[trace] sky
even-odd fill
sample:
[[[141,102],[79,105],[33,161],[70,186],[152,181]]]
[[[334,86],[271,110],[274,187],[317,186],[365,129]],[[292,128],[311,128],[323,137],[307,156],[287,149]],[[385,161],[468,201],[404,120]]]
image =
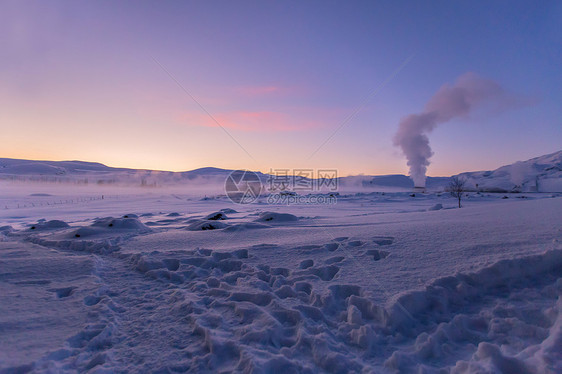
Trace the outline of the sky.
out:
[[[428,135],[433,153],[427,173],[433,177],[489,169],[562,149],[562,2],[556,1],[291,1],[12,1],[0,0],[0,157],[51,160],[77,160],[101,162],[110,166],[180,171],[208,166],[263,171],[298,168],[337,169],[340,175],[409,173],[405,157],[393,141],[402,118],[424,111],[427,102],[445,85],[452,85],[462,74],[471,73],[494,82],[511,98],[510,104],[486,108],[443,122]]]

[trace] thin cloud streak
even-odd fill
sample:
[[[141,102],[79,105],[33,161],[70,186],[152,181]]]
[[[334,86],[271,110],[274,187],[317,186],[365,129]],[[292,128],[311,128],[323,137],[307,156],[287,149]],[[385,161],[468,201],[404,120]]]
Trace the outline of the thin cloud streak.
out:
[[[246,96],[262,96],[280,92],[284,90],[283,88],[276,86],[246,86],[242,87],[238,87],[235,89],[237,92]]]
[[[279,132],[302,131],[322,128],[326,122],[316,119],[303,119],[294,117],[286,113],[271,111],[232,111],[234,112],[220,113],[215,114],[215,118],[223,127],[234,130],[252,132]],[[217,127],[216,122],[209,119],[209,118],[198,113],[189,112],[180,115],[180,121],[191,126],[210,127]]]

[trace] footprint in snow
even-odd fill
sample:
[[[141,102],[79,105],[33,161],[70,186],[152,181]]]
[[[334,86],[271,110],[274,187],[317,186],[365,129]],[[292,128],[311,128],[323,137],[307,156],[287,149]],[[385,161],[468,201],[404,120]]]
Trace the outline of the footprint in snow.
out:
[[[325,260],[325,263],[329,265],[330,264],[338,263],[344,260],[346,258],[343,256],[334,256],[336,257],[331,257]]]
[[[362,242],[364,241],[359,240],[348,241],[347,245],[351,247],[356,247],[361,246],[366,243]]]
[[[372,239],[374,243],[375,243],[381,246],[393,244],[395,238],[394,237],[386,236],[377,236]]]
[[[374,261],[378,261],[387,257],[390,253],[390,252],[379,250],[373,249],[371,250],[367,250],[366,253],[368,256],[372,256]]]
[[[65,298],[70,296],[76,288],[77,287],[63,287],[65,288],[49,289],[49,291],[57,293],[56,294],[57,298]]]

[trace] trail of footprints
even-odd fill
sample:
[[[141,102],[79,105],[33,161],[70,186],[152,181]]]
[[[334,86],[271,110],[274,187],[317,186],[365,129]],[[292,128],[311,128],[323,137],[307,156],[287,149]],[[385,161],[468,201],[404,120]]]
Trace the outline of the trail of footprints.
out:
[[[304,259],[291,268],[259,263],[259,251],[244,249],[228,252],[201,249],[170,259],[170,254],[132,255],[129,260],[133,268],[148,277],[168,282],[197,295],[196,300],[176,294],[175,311],[189,312],[183,317],[204,344],[185,348],[192,359],[188,370],[196,371],[208,368],[219,370],[247,370],[251,369],[290,371],[297,368],[293,361],[285,358],[296,358],[304,353],[315,358],[310,369],[315,371],[318,367],[334,372],[339,366],[333,367],[337,353],[323,342],[326,334],[333,335],[336,330],[351,345],[339,348],[345,351],[364,343],[369,331],[364,321],[381,319],[382,310],[362,294],[361,286],[336,283],[342,265],[350,255],[371,257],[376,261],[386,258],[390,252],[372,248],[393,244],[393,237],[376,237],[370,242],[340,238],[323,246],[306,246],[293,249],[302,255],[314,252],[316,260]],[[260,351],[259,356],[271,356],[269,360],[256,362],[244,351]],[[317,292],[314,285],[317,281],[330,282],[327,291]],[[339,371],[360,367],[360,363],[345,361]],[[282,360],[271,352],[271,347],[284,351]],[[215,357],[218,353],[223,360],[219,364]],[[324,352],[315,356],[312,351]]]
[[[339,237],[324,245],[310,245],[281,250],[293,251],[297,260],[292,266],[282,267],[260,262],[260,250],[276,249],[268,244],[227,252],[202,249],[172,253],[155,252],[131,255],[122,254],[117,250],[110,253],[101,252],[98,261],[105,257],[112,266],[99,268],[100,290],[95,294],[82,299],[93,321],[80,332],[67,340],[67,347],[51,353],[45,359],[45,366],[36,368],[55,372],[59,367],[49,366],[48,360],[60,361],[63,369],[88,370],[104,366],[113,371],[127,371],[127,364],[135,362],[137,370],[155,372],[227,372],[231,371],[256,372],[362,372],[366,362],[373,363],[373,356],[384,357],[388,352],[379,352],[373,347],[390,345],[377,343],[382,339],[401,339],[400,334],[425,337],[422,323],[417,333],[402,328],[402,314],[374,303],[358,285],[338,284],[338,276],[342,267],[353,260],[385,261],[391,254],[394,237],[378,236],[365,241]],[[397,352],[383,364],[390,368],[407,370],[400,357],[418,352]],[[74,287],[50,288],[59,300],[74,296]],[[480,326],[476,332],[469,326],[476,335],[485,337],[487,326]],[[431,348],[431,340],[438,337],[437,333],[418,345]],[[157,333],[162,335],[153,339],[144,338]],[[166,346],[155,350],[154,343]],[[407,297],[402,303],[409,305]],[[394,336],[393,329],[401,333]]]
[[[338,284],[338,273],[350,256],[366,257],[378,261],[386,259],[391,252],[383,249],[392,245],[395,239],[388,237],[377,237],[369,241],[352,240],[339,238],[323,246],[306,246],[294,248],[301,260],[291,267],[282,267],[259,263],[260,252],[266,245],[226,252],[203,249],[189,252],[124,255],[115,252],[112,256],[126,261],[133,270],[126,277],[146,279],[144,284],[136,284],[129,290],[120,290],[121,294],[107,289],[100,294],[85,297],[84,302],[99,319],[68,340],[68,348],[51,353],[49,358],[68,362],[66,368],[85,370],[106,366],[117,371],[127,371],[127,363],[138,362],[138,370],[156,372],[294,372],[360,372],[375,364],[402,371],[411,370],[407,362],[415,362],[422,353],[407,348],[403,351],[381,352],[376,346],[389,346],[390,342],[409,342],[393,332],[395,328],[402,334],[419,335],[414,346],[432,350],[432,339],[441,339],[440,331],[424,333],[422,324],[416,332],[394,326],[402,314],[393,314],[367,297],[360,286],[349,284]],[[473,321],[482,321],[482,316],[462,316],[469,322],[468,329],[481,340],[486,338],[487,325],[472,327]],[[72,296],[72,288],[55,289],[58,297]],[[440,326],[442,330],[458,327],[454,319]],[[143,338],[156,332],[166,334],[153,340]],[[322,291],[316,289],[319,281],[328,282]],[[113,272],[113,277],[121,277],[122,272]],[[305,257],[316,252],[315,260]],[[155,350],[154,344],[167,344]],[[452,349],[448,354],[456,356]]]
[[[125,261],[137,273],[149,279],[144,289],[154,295],[158,292],[169,292],[154,297],[165,298],[170,307],[167,312],[183,323],[175,326],[184,337],[189,330],[190,339],[196,339],[198,344],[175,343],[183,356],[191,357],[187,364],[179,367],[181,371],[218,370],[301,371],[295,364],[300,356],[314,357],[309,370],[323,369],[335,372],[361,368],[360,363],[346,359],[334,367],[339,349],[344,352],[366,344],[371,327],[364,322],[382,319],[382,309],[364,296],[360,286],[337,283],[338,273],[350,256],[365,257],[378,261],[387,257],[390,252],[377,248],[392,244],[394,239],[390,237],[376,237],[369,241],[351,240],[342,236],[323,246],[313,245],[294,248],[301,260],[291,268],[259,263],[259,249],[267,246],[225,252],[203,249],[173,253],[158,253],[124,255],[114,252],[111,257]],[[88,369],[106,364],[108,357],[120,356],[115,354],[106,355],[104,351],[125,344],[128,336],[118,336],[119,322],[130,318],[132,301],[123,302],[123,295],[130,292],[129,299],[139,298],[138,304],[147,303],[147,296],[135,295],[139,291],[135,285],[131,290],[107,291],[85,297],[84,303],[99,320],[68,340],[69,348],[54,353],[50,356],[64,360],[82,350],[89,352],[88,360],[81,359],[80,369]],[[144,363],[146,370],[160,370],[163,361],[155,357],[155,361]],[[314,284],[319,281],[331,282],[323,292],[315,290]],[[56,290],[58,298],[69,296],[73,291],[69,289]],[[334,349],[326,341],[332,342],[346,341],[347,345]],[[159,281],[165,288],[159,289],[150,285],[153,280]],[[147,304],[145,314],[159,307]],[[266,360],[255,361],[256,351]],[[306,259],[306,255],[313,253],[315,259]],[[154,319],[165,319],[171,316],[158,316]],[[335,334],[340,337],[326,338]]]

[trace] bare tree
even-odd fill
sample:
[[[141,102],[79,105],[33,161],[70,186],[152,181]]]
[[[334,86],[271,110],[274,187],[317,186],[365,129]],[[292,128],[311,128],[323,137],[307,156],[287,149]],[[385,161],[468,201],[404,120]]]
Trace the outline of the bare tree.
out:
[[[449,191],[452,196],[458,199],[458,207],[461,208],[461,200],[463,193],[467,190],[465,189],[466,179],[462,178],[458,176],[453,176],[448,186]]]

